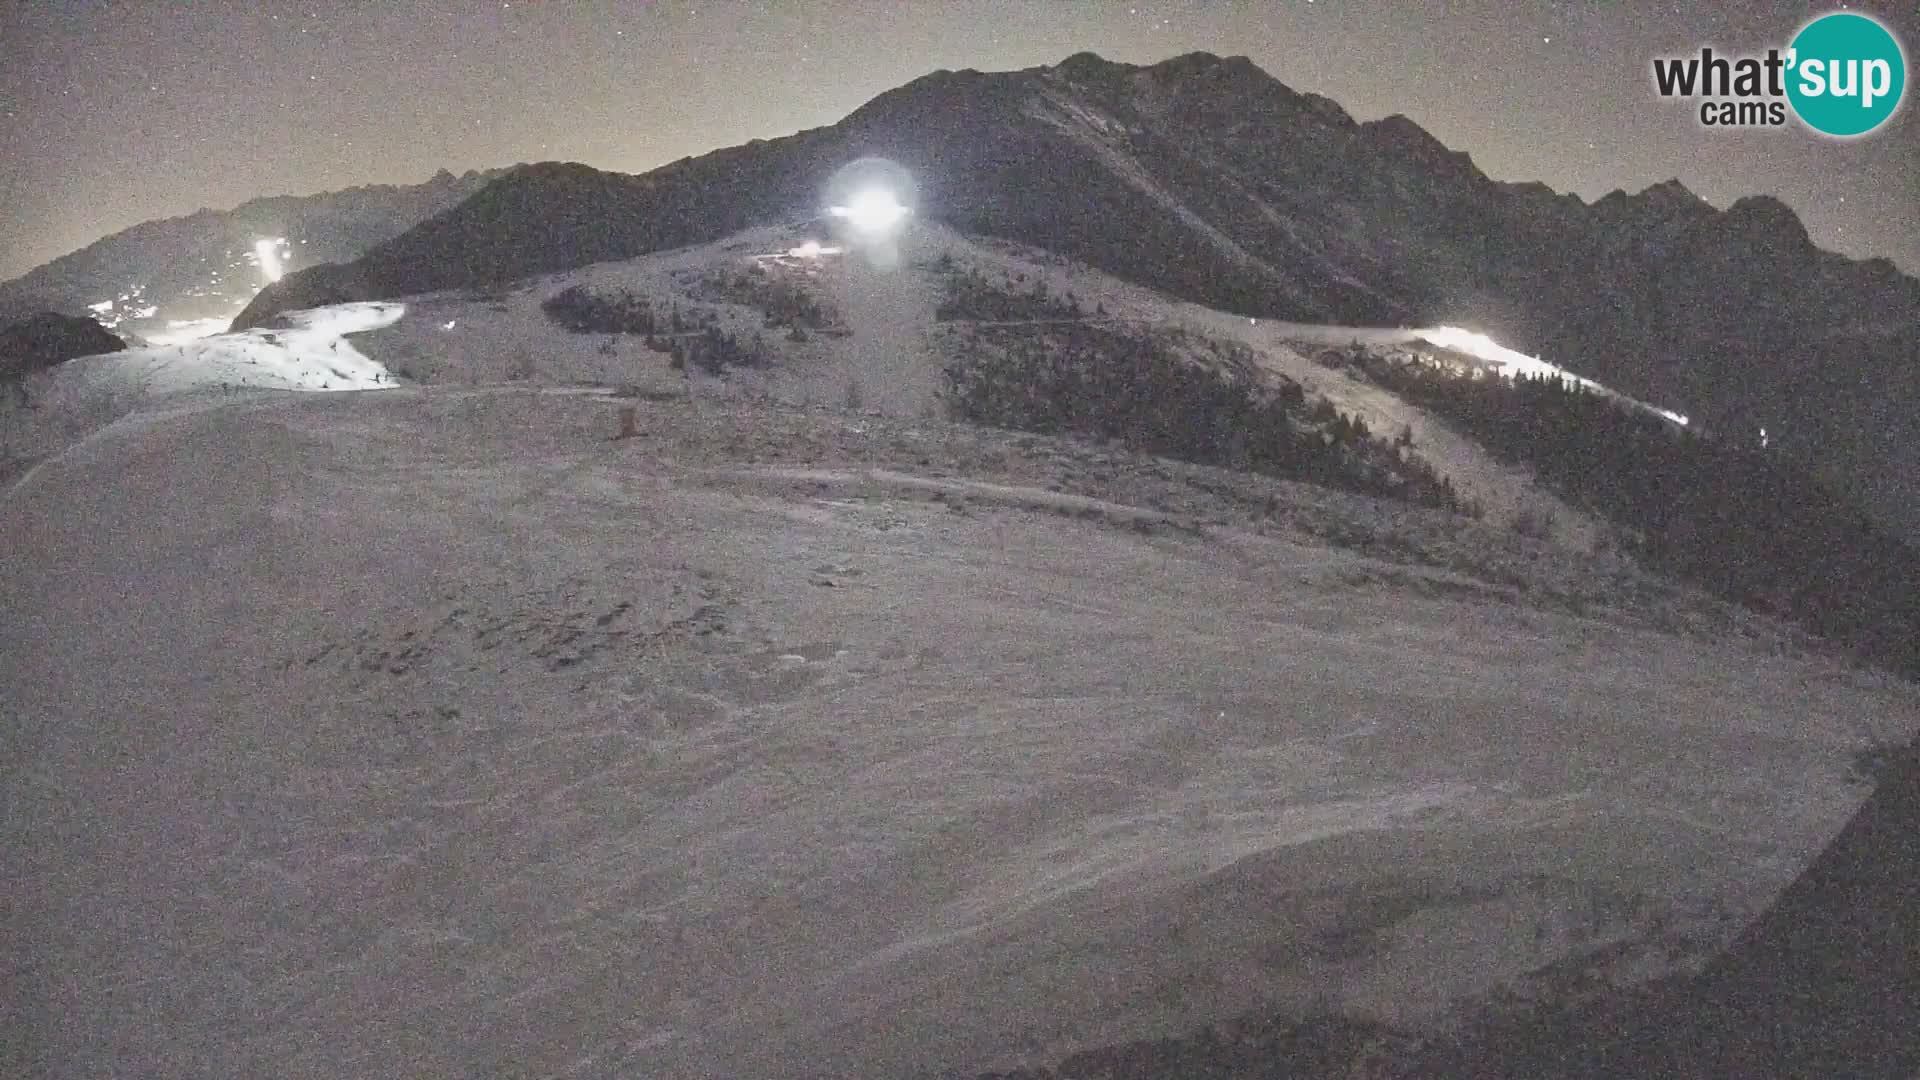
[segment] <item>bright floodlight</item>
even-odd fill
[[[256,241],[254,249],[257,260],[266,278],[271,282],[278,282],[284,274],[280,261],[278,249],[279,239],[261,239]]]
[[[834,216],[846,219],[859,232],[870,235],[884,235],[894,230],[910,211],[898,199],[892,191],[882,188],[870,188],[856,193],[846,205],[832,206],[829,212]]]

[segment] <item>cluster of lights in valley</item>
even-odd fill
[[[262,288],[283,278],[293,243],[286,237],[260,237],[249,250],[227,250],[228,265],[212,272],[205,281],[180,294],[179,299],[230,298],[234,315]],[[100,300],[87,305],[95,320],[110,331],[126,324],[159,318],[161,305],[147,295],[145,284],[134,283],[117,296]],[[139,335],[150,344],[167,345],[194,340],[226,330],[232,315],[222,318],[167,319],[163,329],[143,332]]]

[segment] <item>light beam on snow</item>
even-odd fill
[[[1436,346],[1469,355],[1493,367],[1499,374],[1507,376],[1543,376],[1562,380],[1612,399],[1649,411],[1683,427],[1689,424],[1688,416],[1648,404],[1615,392],[1602,385],[1542,360],[1502,346],[1484,334],[1455,327],[1439,327],[1417,331],[1419,337]]]
[[[803,244],[780,251],[750,256],[755,261],[781,260],[788,259],[815,260],[823,257],[843,254],[846,249],[839,246],[823,245],[816,240],[808,240]]]
[[[1502,374],[1544,376],[1562,378],[1592,390],[1604,392],[1605,388],[1591,380],[1585,379],[1552,364],[1500,345],[1484,334],[1453,327],[1441,327],[1422,331],[1419,335],[1434,345],[1471,355],[1499,369]]]

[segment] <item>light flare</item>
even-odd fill
[[[829,214],[845,219],[859,232],[872,235],[883,235],[894,230],[910,212],[909,208],[900,202],[892,191],[884,188],[870,188],[858,192],[844,205],[830,206]]]

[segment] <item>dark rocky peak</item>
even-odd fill
[[[1524,215],[1536,224],[1551,222],[1554,227],[1565,227],[1583,222],[1589,207],[1575,192],[1559,193],[1543,181],[1507,182],[1500,185],[1510,207],[1517,213]]]
[[[1607,227],[1670,232],[1710,221],[1720,213],[1709,203],[1695,194],[1677,179],[1669,179],[1630,195],[1618,188],[1594,203],[1592,208],[1597,222]]]
[[[1694,209],[1711,209],[1711,205],[1687,188],[1678,178],[1672,178],[1647,187],[1634,198],[1646,204]]]
[[[1217,95],[1243,95],[1241,105],[1276,99],[1292,103],[1302,102],[1305,98],[1256,65],[1246,56],[1221,57],[1207,52],[1195,52],[1172,58],[1142,70],[1188,92]]]
[[[914,128],[941,127],[1024,100],[1034,92],[1037,77],[1045,76],[1047,68],[1026,71],[984,73],[974,69],[937,71],[877,95],[833,127],[845,133],[885,129],[903,132]]]
[[[1168,101],[1179,116],[1204,120],[1252,121],[1265,126],[1283,125],[1294,129],[1307,124],[1347,132],[1358,125],[1340,105],[1322,96],[1296,91],[1255,64],[1246,56],[1221,57],[1204,51],[1180,55],[1145,68],[1114,65],[1124,71],[1135,95]]]
[[[106,330],[90,317],[65,315],[52,312],[39,312],[0,327],[0,379],[12,379],[79,357],[119,351],[126,347],[123,341]]]
[[[1804,225],[1792,209],[1775,197],[1766,195],[1750,195],[1736,200],[1721,219],[1721,223],[1727,231],[1758,245],[1783,251],[1810,251],[1813,245]]]
[[[1643,220],[1679,223],[1696,223],[1712,219],[1718,212],[1711,204],[1691,191],[1676,178],[1652,185],[1633,197],[1634,213]]]
[[[1115,84],[1138,69],[1133,65],[1107,60],[1090,51],[1083,51],[1069,56],[1051,69],[1053,73],[1072,82],[1107,86]]]
[[[1348,112],[1333,99],[1315,93],[1300,93],[1299,97],[1308,112],[1317,119],[1329,126],[1349,131],[1357,129],[1359,125]]]
[[[1531,203],[1555,203],[1562,198],[1552,187],[1541,181],[1519,181],[1503,184],[1504,189],[1515,199]]]
[[[1452,153],[1444,144],[1404,114],[1395,114],[1360,125],[1362,132],[1375,143],[1401,149],[1421,160],[1443,160]]]
[[[1623,215],[1628,207],[1633,204],[1633,198],[1623,189],[1616,188],[1594,202],[1592,206],[1595,211],[1609,215]]]
[[[1196,51],[1170,58],[1153,65],[1148,70],[1175,78],[1212,79],[1270,78],[1245,56],[1223,58],[1210,52]]]
[[[1796,214],[1776,197],[1748,196],[1738,200],[1724,212],[1710,211],[1705,214],[1689,214],[1671,231],[1683,234],[1682,242],[1688,257],[1703,265],[1730,271],[1735,267],[1748,287],[1763,279],[1783,287],[1797,275],[1814,267],[1820,254]]]
[[[1433,176],[1472,182],[1485,182],[1486,178],[1473,163],[1468,152],[1451,150],[1414,121],[1402,114],[1395,114],[1376,121],[1368,121],[1357,126],[1360,138],[1367,150],[1383,152],[1388,158],[1403,166],[1412,166]]]

